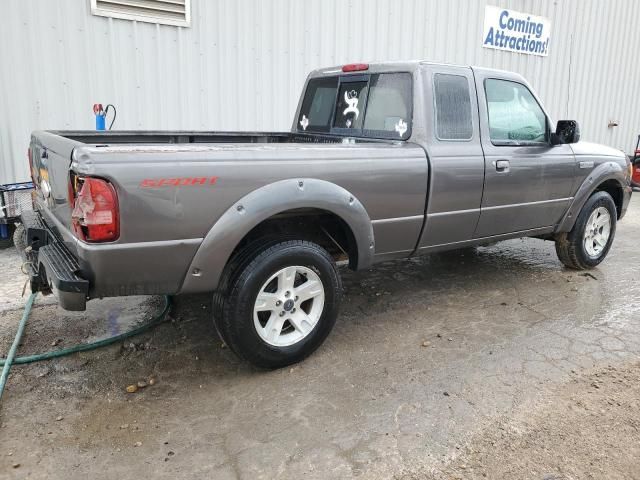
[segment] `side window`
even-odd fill
[[[514,145],[547,142],[546,116],[529,90],[522,84],[505,80],[487,79],[485,83],[485,90],[489,118],[490,140],[497,145]]]
[[[439,140],[470,140],[473,135],[473,127],[470,95],[468,79],[464,76],[448,74],[435,74],[434,79],[434,92],[436,112],[436,135]]]

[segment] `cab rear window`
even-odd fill
[[[378,138],[408,139],[411,133],[412,103],[412,78],[410,73],[381,73],[383,74],[349,75],[317,78],[309,81],[300,112],[297,127],[298,131]]]

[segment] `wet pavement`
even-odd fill
[[[23,291],[28,295],[28,286],[26,286],[27,277],[22,272],[22,259],[14,247],[0,250],[0,312],[7,310],[20,309],[24,304],[26,300],[22,297]],[[40,303],[53,303],[56,301],[52,298],[41,298]]]
[[[405,475],[416,478],[438,472],[467,440],[490,422],[541,396],[547,389],[590,369],[637,358],[640,351],[640,201],[635,197],[626,218],[620,224],[611,254],[599,268],[585,273],[565,270],[556,258],[553,243],[534,239],[506,241],[490,246],[382,264],[365,273],[344,271],[345,297],[341,315],[332,334],[316,354],[295,367],[272,372],[258,371],[237,360],[220,342],[211,324],[208,296],[180,297],[171,314],[171,320],[130,342],[42,364],[14,368],[0,412],[2,446],[0,471],[19,478],[83,478],[88,476],[172,478],[186,476],[193,478],[388,478]],[[52,304],[35,307],[21,351],[27,353],[47,349],[56,337],[65,346],[110,332],[115,310],[121,328],[144,314],[147,318],[160,307],[158,300],[137,298],[94,301],[87,313],[65,313]],[[6,308],[0,314],[0,349],[6,351],[21,312],[2,296]],[[124,393],[126,385],[153,376],[159,382],[134,394]],[[0,263],[11,263],[4,253],[0,253]]]

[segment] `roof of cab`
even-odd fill
[[[375,62],[361,62],[369,66],[367,70],[363,70],[351,72],[342,72],[342,65],[321,68],[312,71],[309,76],[312,77],[337,74],[343,74],[347,75],[352,74],[356,75],[364,72],[371,73],[376,73],[403,70],[412,72],[423,65],[441,66],[462,68],[477,71],[490,72],[495,74],[506,73],[513,74],[514,72],[490,68],[473,66],[416,59],[417,60]]]

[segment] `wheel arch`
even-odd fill
[[[340,220],[346,230],[346,235],[350,238],[349,253],[350,266],[355,269],[367,268],[372,263],[375,250],[373,228],[369,215],[360,201],[347,190],[333,183],[322,180],[301,178],[282,180],[262,187],[248,194],[233,204],[216,222],[207,234],[191,262],[181,289],[181,293],[203,292],[215,290],[226,265],[233,254],[243,242],[264,224],[278,218],[321,213]]]
[[[608,193],[612,198],[616,207],[617,219],[620,219],[623,206],[623,186],[615,179],[610,179],[604,181],[597,186],[592,193],[592,194],[599,191],[603,191]]]
[[[336,261],[348,259],[350,269],[357,270],[359,258],[357,242],[352,228],[343,218],[331,211],[315,207],[311,208],[292,208],[277,213],[262,221],[245,234],[232,253],[231,257],[252,243],[262,238],[295,238],[307,240],[322,246]]]
[[[605,191],[611,195],[616,206],[618,220],[623,214],[625,171],[617,162],[607,162],[597,166],[579,187],[569,208],[560,222],[555,233],[565,233],[571,231],[575,223],[580,212],[590,196],[595,192],[600,191]]]

